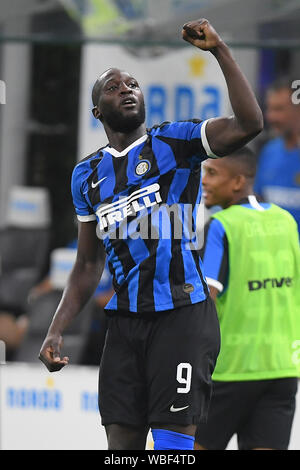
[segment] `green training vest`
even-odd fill
[[[262,211],[247,208],[240,205],[234,205],[213,215],[213,217],[221,222],[227,234],[229,255],[229,275],[227,288],[217,298],[216,304],[221,330],[221,349],[213,376],[213,380],[228,381],[257,380],[285,377],[300,377],[300,257],[298,231],[295,221],[288,212],[272,204],[270,208]]]

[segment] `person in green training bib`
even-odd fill
[[[220,160],[207,160],[204,165],[203,194],[206,207],[219,206],[223,209],[213,214],[206,225],[202,255],[205,276],[210,289],[210,294],[216,304],[221,330],[221,348],[213,375],[213,393],[207,423],[201,423],[196,430],[195,449],[221,450],[226,448],[232,436],[237,433],[238,450],[263,449],[288,449],[294,415],[297,387],[300,368],[300,287],[299,283],[300,257],[297,225],[291,214],[274,204],[259,202],[253,193],[253,184],[256,167],[256,159],[252,152],[246,147]]]

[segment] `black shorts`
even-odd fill
[[[171,423],[185,425],[196,423],[202,418],[206,419],[211,393],[211,375],[214,369],[220,346],[220,337],[219,324],[214,302],[209,298],[203,302],[163,312],[149,318],[138,318],[131,316],[114,315],[108,319],[108,330],[100,368],[99,381],[99,408],[103,426],[114,423],[140,427],[158,423]]]
[[[210,406],[207,423],[198,424],[195,441],[209,450],[222,450],[226,448],[232,436],[237,434],[238,446],[239,450],[249,450],[255,448],[268,448],[285,451],[288,447],[295,410],[295,400],[298,382],[298,378],[283,378],[279,379],[237,382],[213,382],[213,394]]]

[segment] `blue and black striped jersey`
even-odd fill
[[[107,309],[142,313],[167,310],[205,300],[208,294],[208,289],[202,272],[202,264],[196,244],[196,216],[201,197],[201,162],[209,157],[215,157],[211,152],[206,138],[205,129],[207,121],[192,120],[172,123],[167,122],[147,130],[146,134],[120,153],[109,146],[100,149],[77,164],[72,174],[72,192],[74,204],[78,219],[82,222],[97,221],[97,234],[102,241],[105,247],[116,293],[105,308]]]

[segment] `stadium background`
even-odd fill
[[[106,442],[103,430],[99,425],[96,396],[98,367],[77,365],[77,352],[81,347],[88,328],[89,314],[68,334],[65,346],[71,351],[71,365],[59,374],[50,375],[36,358],[53,311],[53,304],[28,303],[29,290],[49,273],[56,292],[61,292],[68,272],[74,260],[74,250],[64,249],[76,236],[76,225],[70,191],[70,176],[76,162],[105,143],[104,129],[92,118],[90,92],[96,76],[113,65],[130,71],[140,81],[146,100],[148,126],[165,120],[213,117],[230,111],[224,81],[212,56],[192,48],[180,39],[181,25],[191,19],[206,17],[231,47],[234,55],[250,82],[263,109],[266,89],[275,78],[287,74],[299,80],[300,43],[299,39],[300,1],[288,0],[122,0],[0,0],[0,252],[1,260],[0,283],[0,310],[10,309],[18,318],[25,314],[34,326],[11,357],[2,353],[0,371],[0,449],[40,449],[105,448]],[[300,449],[300,412],[297,408],[290,449]],[[257,153],[270,135],[268,127],[251,145]],[[202,207],[199,213],[199,233],[208,214]],[[27,431],[25,437],[23,430],[25,423]]]

